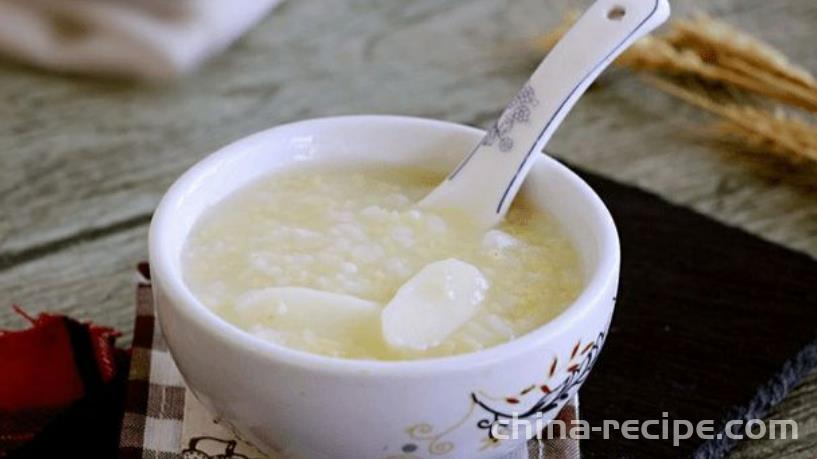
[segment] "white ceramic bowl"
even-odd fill
[[[222,320],[196,299],[183,281],[180,254],[187,235],[201,213],[241,187],[273,171],[295,167],[299,164],[354,161],[395,165],[412,164],[447,172],[481,139],[484,131],[445,122],[393,116],[355,116],[312,120],[276,127],[239,140],[202,160],[178,179],[161,201],[151,223],[149,248],[154,292],[159,320],[171,353],[189,387],[204,405],[232,424],[259,447],[303,458],[494,458],[520,445],[520,441],[492,439],[491,424],[507,422],[507,416],[517,411],[531,419],[539,415],[549,421],[586,378],[606,336],[614,305],[619,269],[619,246],[615,226],[605,206],[588,185],[564,166],[549,157],[539,158],[522,189],[533,204],[552,213],[576,244],[584,267],[585,287],[579,298],[554,320],[513,341],[476,353],[417,361],[391,362],[339,359],[293,350],[259,339]]]

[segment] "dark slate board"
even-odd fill
[[[621,283],[611,331],[596,367],[581,391],[580,416],[594,425],[602,425],[602,419],[661,419],[664,411],[670,419],[715,420],[717,430],[724,420],[762,417],[772,405],[778,402],[817,362],[817,261],[806,255],[775,245],[639,190],[586,173],[582,175],[602,197],[612,212],[620,234],[622,255]],[[594,434],[582,443],[583,457],[720,457],[734,444],[726,439],[687,439],[674,448],[670,440],[627,440],[618,435],[606,441]]]

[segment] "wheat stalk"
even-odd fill
[[[694,19],[688,20],[681,19],[674,22],[671,30],[662,38],[675,49],[689,50],[699,57],[703,66],[698,69],[699,76],[715,81],[731,84],[743,89],[762,95],[808,110],[817,112],[817,82],[808,71],[791,63],[782,53],[769,45],[723,22],[715,20],[699,13]],[[695,68],[689,73],[696,73]]]
[[[666,79],[654,77],[645,77],[649,82],[665,92],[711,113],[722,119],[713,126],[713,131],[740,140],[744,143],[761,150],[768,151],[795,162],[811,161],[817,163],[817,126],[787,114],[783,110],[768,111],[745,105],[721,104],[704,95],[687,89]]]
[[[783,53],[767,44],[732,26],[700,13],[690,20],[678,20],[673,23],[673,28],[667,35],[666,39],[676,47],[695,49],[703,56],[711,56],[711,60],[727,68],[737,62],[741,63],[740,68],[744,69],[748,67],[789,81],[802,87],[817,90],[817,81],[806,69],[792,64]]]

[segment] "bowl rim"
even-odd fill
[[[424,359],[389,361],[332,357],[291,348],[256,337],[217,315],[197,299],[187,286],[180,271],[174,270],[164,235],[169,233],[164,229],[173,222],[173,207],[189,194],[189,187],[201,182],[202,174],[228,157],[255,145],[273,132],[283,129],[309,127],[310,124],[347,123],[355,127],[377,124],[404,130],[408,124],[417,129],[436,129],[481,138],[486,131],[457,123],[425,118],[391,115],[348,115],[342,116],[315,118],[283,124],[249,135],[230,143],[205,157],[186,170],[170,187],[162,198],[153,215],[149,231],[149,260],[155,297],[157,283],[161,283],[164,293],[171,299],[167,303],[201,330],[210,334],[223,343],[277,362],[321,372],[366,374],[398,377],[454,371],[486,366],[509,359],[533,349],[540,348],[562,329],[571,328],[585,316],[597,308],[602,309],[611,300],[604,297],[611,283],[617,283],[620,259],[619,240],[615,224],[608,210],[601,199],[584,180],[554,158],[545,156],[537,161],[551,161],[557,172],[567,178],[590,201],[588,211],[596,214],[594,221],[600,222],[599,255],[589,280],[577,298],[554,318],[518,338],[484,349],[468,353]],[[160,302],[155,301],[160,326],[162,322]]]

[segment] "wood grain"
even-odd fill
[[[133,297],[136,261],[146,259],[147,253],[146,244],[147,226],[141,226],[89,241],[80,242],[66,249],[43,256],[5,271],[0,278],[0,289],[4,305],[0,310],[0,323],[4,329],[25,326],[25,321],[5,305],[12,304],[21,305],[28,313],[35,314],[43,311],[64,313],[82,320],[93,320],[103,324],[115,326],[125,334],[123,344],[129,344],[133,325]]]
[[[146,224],[162,192],[181,171],[209,152],[234,139],[272,125],[303,118],[351,113],[393,113],[432,117],[485,126],[515,92],[538,59],[525,46],[530,38],[556,24],[569,6],[580,6],[567,0],[487,0],[465,1],[406,0],[402,2],[297,0],[288,2],[232,48],[187,80],[160,85],[145,85],[52,75],[5,61],[0,68],[0,202],[0,303],[18,303],[30,309],[61,311],[131,330],[130,266],[145,255]],[[718,219],[817,257],[817,193],[815,175],[697,139],[695,127],[706,120],[702,114],[645,86],[625,71],[610,71],[574,110],[549,146],[550,151],[578,165],[642,187]],[[812,0],[766,2],[761,0],[673,1],[676,15],[701,7],[760,36],[784,50],[795,61],[816,72],[817,4]],[[812,458],[817,445],[817,374],[789,397],[776,414],[800,420],[803,439],[797,442],[747,442],[734,454],[740,458],[778,456]],[[17,324],[6,310],[0,308],[0,326]]]

